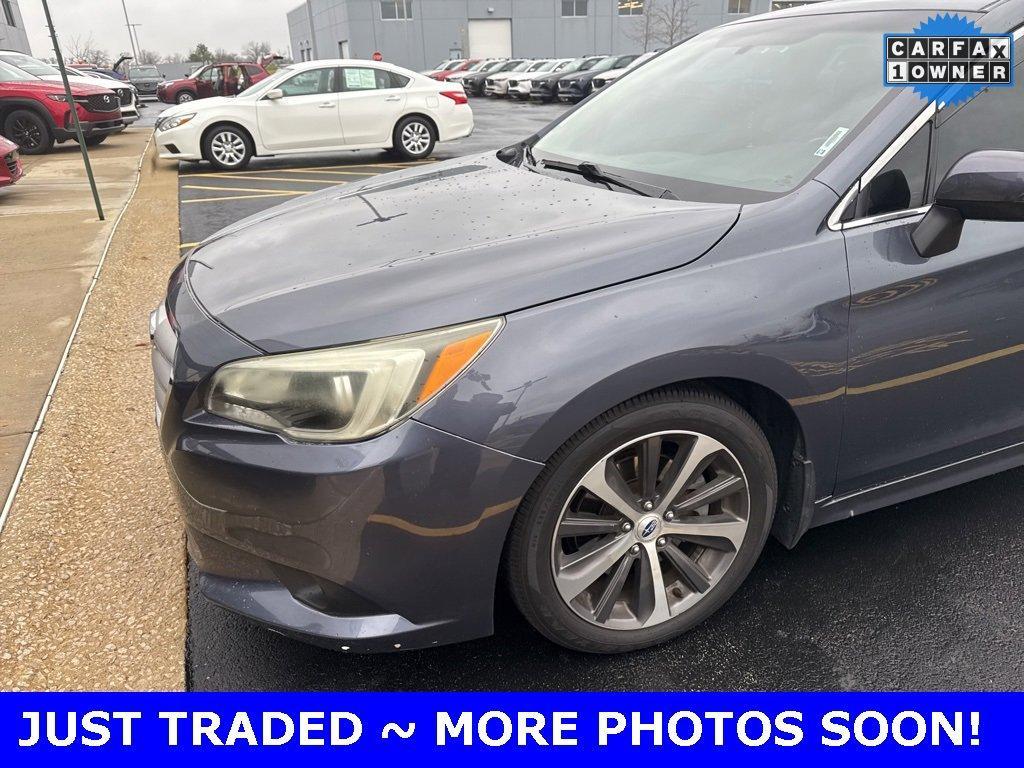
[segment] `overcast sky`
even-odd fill
[[[276,52],[285,52],[289,43],[285,12],[301,4],[301,0],[126,0],[131,23],[141,25],[137,29],[141,47],[166,55],[177,52],[185,54],[198,42],[203,42],[212,50],[223,48],[229,51],[239,51],[248,40],[269,41]],[[48,0],[58,35],[64,40],[79,34],[84,38],[92,34],[96,46],[113,54],[131,50],[121,0]],[[38,56],[49,57],[52,50],[40,0],[19,0],[33,53]]]

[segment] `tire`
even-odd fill
[[[185,90],[178,93],[175,99],[175,103],[178,104],[188,103],[196,100],[196,94],[190,91]]]
[[[221,170],[232,171],[241,170],[247,167],[254,154],[254,150],[251,139],[244,131],[237,127],[230,125],[219,125],[210,130],[203,139],[203,157],[215,167]]]
[[[47,120],[34,111],[21,109],[11,112],[4,121],[2,133],[19,146],[21,153],[27,155],[40,155],[50,152],[54,146],[55,138]]]
[[[416,116],[410,116],[399,121],[393,132],[393,147],[399,156],[407,160],[420,160],[429,156],[433,151],[436,142],[436,138],[433,126],[424,118]]]
[[[638,650],[674,639],[708,618],[738,589],[759,557],[771,527],[777,495],[777,478],[771,447],[757,423],[733,401],[716,392],[692,388],[669,388],[637,397],[609,411],[576,434],[552,458],[525,497],[513,524],[506,550],[505,572],[514,601],[527,620],[548,639],[573,650],[607,654]],[[600,487],[605,477],[615,478],[603,484],[618,506],[603,503],[584,486]],[[644,488],[644,456],[656,456],[655,472]],[[674,469],[697,469],[680,485],[675,485]],[[689,464],[707,453],[706,463]],[[610,490],[617,485],[628,499]]]

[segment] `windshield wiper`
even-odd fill
[[[544,159],[542,163],[544,168],[577,174],[589,181],[605,184],[609,189],[614,186],[628,190],[642,196],[662,199],[675,200],[679,199],[671,190],[642,182],[629,182],[616,175],[603,171],[594,163],[585,161],[577,164]],[[641,184],[649,189],[644,189],[638,184]]]

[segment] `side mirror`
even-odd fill
[[[922,257],[929,258],[947,253],[958,247],[965,220],[1024,222],[1024,152],[1004,150],[985,150],[969,154],[959,160],[950,170],[939,186],[931,209],[912,234],[913,244]]]
[[[284,94],[282,90],[277,88],[269,90],[264,97],[269,100],[278,100],[284,97]]]

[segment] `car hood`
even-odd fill
[[[174,117],[185,114],[196,114],[217,109],[223,105],[229,103],[233,105],[240,103],[239,98],[217,97],[211,97],[204,99],[199,99],[170,107],[160,113],[160,118]]]
[[[41,94],[64,94],[64,84],[40,79],[32,79],[21,81],[10,81],[0,82],[0,90],[8,89],[21,91],[26,90],[31,90]],[[71,83],[72,95],[77,96],[87,96],[107,93],[112,94],[112,89],[105,87],[97,87],[93,85],[82,85]]]
[[[107,81],[103,78],[97,78],[82,76],[68,75],[68,80],[71,85],[76,86],[82,86],[96,88],[106,90],[112,90],[119,87],[126,88],[128,84],[119,84],[112,81]],[[61,75],[48,75],[41,77],[45,82],[59,83],[63,82]]]
[[[335,345],[407,333],[499,315],[678,267],[700,258],[728,232],[739,215],[739,206],[668,201],[615,192],[512,167],[487,154],[404,171],[316,193],[251,217],[204,241],[189,258],[187,275],[195,298],[217,321],[268,353]]]

